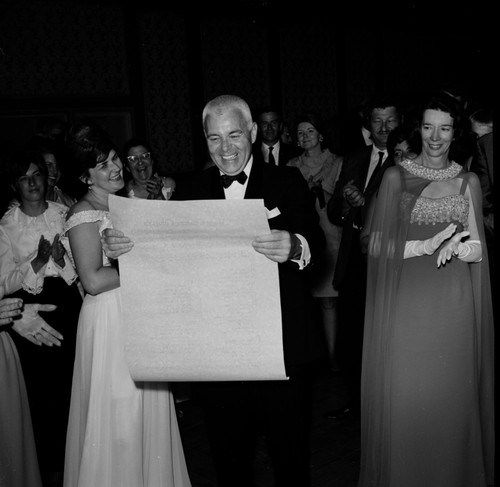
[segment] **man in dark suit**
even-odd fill
[[[338,290],[338,314],[339,322],[336,349],[336,356],[348,393],[348,403],[341,408],[328,412],[327,417],[331,419],[341,419],[348,414],[359,412],[362,351],[367,270],[366,265],[366,257],[361,250],[360,235],[371,198],[378,191],[385,169],[394,163],[387,153],[387,141],[390,131],[400,124],[399,99],[384,95],[377,95],[368,101],[366,107],[366,123],[370,130],[373,144],[353,150],[345,156],[342,170],[333,195],[327,206],[327,213],[331,222],[343,227],[333,284],[334,288]]]
[[[470,169],[478,175],[481,186],[483,199],[483,212],[486,243],[488,250],[491,283],[493,289],[494,275],[494,250],[493,246],[494,240],[494,188],[493,131],[482,135],[478,138]]]
[[[203,125],[210,157],[216,165],[194,175],[186,186],[178,188],[177,199],[226,199],[263,198],[265,207],[277,215],[269,219],[270,233],[256,237],[252,243],[255,250],[278,264],[282,318],[284,359],[288,380],[278,381],[234,381],[198,383],[197,389],[204,408],[207,430],[213,456],[219,487],[255,487],[253,467],[255,438],[257,431],[264,431],[275,474],[275,485],[281,487],[310,487],[309,456],[309,437],[308,339],[314,320],[313,306],[305,273],[312,257],[321,251],[325,242],[304,178],[296,168],[256,163],[252,156],[252,146],[257,134],[257,127],[246,102],[237,96],[223,95],[209,102],[203,112]],[[119,231],[108,231],[104,246],[109,257],[116,258],[127,245],[127,240]]]
[[[275,107],[267,106],[259,109],[256,116],[257,128],[258,126],[257,138],[253,145],[254,160],[260,163],[262,162],[274,164],[280,166],[285,166],[290,159],[296,157],[302,153],[302,149],[297,146],[290,145],[281,141],[281,136],[283,129],[283,121],[280,113]]]

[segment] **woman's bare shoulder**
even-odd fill
[[[68,219],[72,216],[83,211],[88,211],[95,210],[95,209],[91,203],[89,202],[84,198],[82,198],[69,209],[66,219]]]

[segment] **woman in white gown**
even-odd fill
[[[65,235],[68,239],[72,257],[86,293],[79,320],[70,414],[67,438],[64,487],[92,487],[109,486],[132,487],[190,487],[172,394],[167,383],[137,383],[132,380],[125,360],[124,337],[121,314],[120,280],[116,262],[110,262],[102,252],[100,237],[103,230],[111,226],[107,197],[124,187],[123,166],[108,135],[89,120],[82,120],[73,126],[68,133],[67,145],[81,178],[89,188],[86,194],[73,206],[68,214]]]

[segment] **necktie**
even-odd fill
[[[381,166],[383,161],[384,153],[383,151],[379,151],[379,159],[377,164],[373,172],[374,175],[378,170],[379,170]]]
[[[376,174],[379,170],[382,164],[384,154],[383,150],[378,152],[379,156],[379,159],[373,171],[367,175],[367,177],[365,181],[365,186],[364,184],[365,190],[368,185],[370,181],[372,181]]]
[[[269,148],[269,152],[268,163],[271,164],[275,165],[276,163],[274,156],[272,152],[273,150],[273,146],[270,146]]]
[[[242,185],[246,182],[247,176],[243,170],[239,174],[235,175],[227,175],[225,174],[221,175],[221,180],[224,187],[224,188],[228,188],[234,181],[238,181]]]

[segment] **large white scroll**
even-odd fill
[[[134,243],[134,249],[119,257],[121,291],[126,339],[126,355],[132,377],[139,381],[285,380],[284,366],[278,272],[277,264],[255,251],[251,245],[253,237],[270,232],[263,200],[230,200],[162,201],[126,198],[110,195],[109,206],[114,228],[123,231]]]

